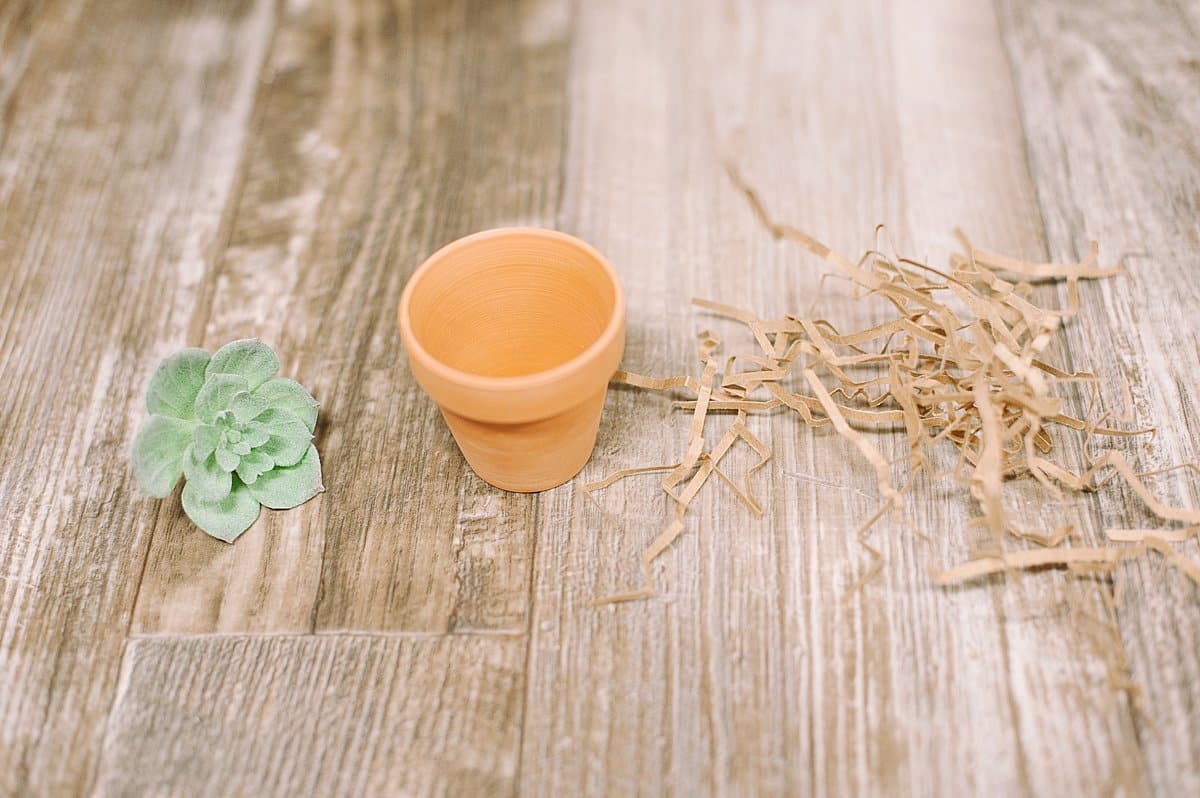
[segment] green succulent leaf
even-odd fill
[[[287,378],[275,378],[268,381],[254,391],[255,395],[265,400],[269,406],[290,411],[300,419],[312,433],[315,429],[318,404],[308,391],[295,381]]]
[[[208,353],[201,349],[187,348],[174,353],[163,361],[151,377],[147,390],[146,406],[149,413],[187,420],[195,418],[193,407],[197,395],[204,383],[206,370],[210,360]]]
[[[163,498],[170,495],[183,472],[183,456],[192,438],[192,433],[195,423],[163,415],[152,415],[141,427],[134,441],[132,457],[132,465],[135,478],[143,490],[154,498]]]
[[[222,469],[216,459],[215,453],[203,458],[196,457],[193,447],[189,446],[183,457],[183,469],[187,480],[187,484],[198,497],[206,501],[215,502],[222,500],[229,494],[232,486],[232,477],[230,473]]]
[[[290,509],[303,503],[324,490],[322,479],[320,458],[315,446],[310,444],[299,463],[290,467],[278,468],[263,472],[253,484],[248,484],[247,488],[260,503],[271,509]]]
[[[214,374],[208,378],[196,397],[195,404],[196,417],[208,424],[214,423],[218,415],[228,410],[236,395],[248,391],[248,382],[244,377],[230,374]]]
[[[235,393],[229,403],[229,410],[237,420],[243,423],[254,419],[267,408],[267,400],[248,392],[247,393]]]
[[[290,411],[271,407],[255,420],[268,432],[268,440],[255,450],[272,458],[276,465],[286,467],[298,463],[305,455],[310,445],[312,436],[306,425]]]
[[[193,455],[201,459],[206,458],[215,451],[221,440],[221,431],[218,426],[209,424],[201,424],[196,426],[193,436]]]
[[[229,493],[222,499],[214,501],[202,497],[195,489],[193,483],[190,481],[185,484],[182,494],[183,508],[190,519],[207,534],[223,541],[231,543],[253,524],[260,512],[260,504],[243,484],[235,481]]]
[[[205,372],[209,378],[216,374],[231,374],[243,377],[248,383],[251,390],[259,387],[278,372],[280,365],[278,358],[271,348],[257,339],[241,339],[222,346],[213,356]]]
[[[270,434],[265,426],[256,421],[252,421],[247,423],[245,428],[242,433],[242,441],[252,449],[259,447],[266,443],[270,436]]]
[[[240,456],[229,448],[223,447],[219,447],[214,454],[217,464],[222,471],[231,472],[237,468],[240,460]]]
[[[240,458],[236,471],[239,478],[247,485],[253,485],[259,476],[275,467],[275,463],[269,456],[256,451],[252,451]]]

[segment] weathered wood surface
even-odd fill
[[[1050,256],[1074,258],[1088,239],[1098,240],[1110,257],[1127,251],[1128,274],[1091,292],[1095,301],[1066,333],[1074,365],[1093,368],[1109,387],[1128,380],[1137,424],[1158,426],[1155,441],[1124,447],[1134,463],[1147,470],[1200,460],[1200,198],[1200,4],[1105,3],[1100,5],[1002,2],[999,16],[1022,107],[1031,170],[1040,199]],[[1174,573],[1161,574],[1156,562],[1142,561],[1126,570],[1126,598],[1115,612],[1131,679],[1140,691],[1139,710],[1133,714],[1142,769],[1150,792],[1161,795],[1200,794],[1200,603],[1200,590]],[[1114,489],[1097,496],[1097,513],[1110,526],[1156,526],[1133,493]],[[1181,505],[1200,506],[1200,474],[1181,472],[1152,481],[1161,496]],[[1200,553],[1195,540],[1179,549],[1195,559]],[[1108,391],[1109,406],[1121,407],[1120,392]]]
[[[1063,607],[1083,596],[1058,575],[947,592],[929,586],[926,564],[967,557],[969,507],[958,492],[915,491],[910,502],[916,526],[934,536],[932,549],[906,530],[882,526],[870,536],[888,566],[861,594],[851,588],[870,561],[852,533],[881,503],[872,474],[852,447],[830,434],[799,429],[789,416],[759,426],[777,456],[759,483],[771,517],[757,524],[718,487],[704,495],[688,533],[662,561],[656,605],[587,610],[591,597],[627,587],[637,578],[637,553],[659,529],[665,502],[651,477],[606,491],[604,505],[631,520],[623,537],[602,528],[600,513],[565,499],[540,513],[522,783],[535,794],[597,793],[782,794],[1091,794],[1140,774],[1139,745],[1125,698],[1108,685],[1106,658],[1095,653]],[[884,14],[847,4],[746,14],[714,2],[681,21],[671,9],[631,3],[613,22],[611,7],[583,12],[578,29],[564,224],[594,241],[619,262],[643,265],[631,276],[629,369],[662,374],[692,361],[690,332],[714,323],[686,306],[698,294],[776,315],[809,305],[821,270],[789,244],[772,244],[724,178],[721,157],[736,159],[773,212],[856,258],[877,222],[886,222],[899,247],[920,247],[940,264],[958,224],[988,246],[1035,258],[1045,254],[1037,202],[1025,163],[1020,119],[993,11],[986,4],[897,4]],[[584,477],[631,465],[677,460],[688,419],[663,422],[667,401],[620,391],[611,406],[602,445]],[[822,314],[862,324],[864,307],[832,289]]]
[[[898,249],[940,262],[960,225],[978,244],[1032,258],[1074,258],[1095,238],[1108,261],[1130,251],[1126,276],[1083,288],[1086,307],[1055,356],[1105,377],[1104,406],[1121,409],[1121,380],[1129,380],[1138,422],[1158,424],[1157,438],[1123,448],[1144,469],[1198,459],[1200,203],[1200,9],[1194,4],[1017,2],[683,3],[446,0],[152,3],[0,2],[0,795],[601,794],[749,795],[1192,794],[1200,791],[1200,612],[1196,587],[1149,561],[1124,567],[1116,602],[1109,581],[1051,571],[946,590],[930,585],[926,565],[962,560],[979,540],[960,492],[915,488],[909,514],[932,542],[885,523],[870,534],[886,565],[861,592],[853,587],[871,561],[853,533],[880,503],[857,453],[831,433],[801,430],[785,415],[752,421],[776,455],[755,480],[768,517],[756,521],[716,482],[694,504],[685,535],[656,566],[657,598],[595,610],[590,599],[635,585],[639,550],[657,532],[666,504],[652,476],[621,482],[599,496],[624,527],[614,528],[569,485],[534,497],[501,493],[475,479],[406,369],[392,317],[407,274],[436,246],[473,230],[514,222],[558,227],[589,239],[616,262],[630,298],[628,369],[661,375],[694,369],[694,332],[712,326],[738,347],[736,330],[690,308],[691,296],[719,298],[774,314],[806,308],[817,293],[820,265],[762,232],[723,173],[733,159],[775,213],[853,257],[884,221]],[[191,528],[177,502],[142,498],[125,467],[149,372],[170,350],[254,334],[324,403],[318,432],[328,492],[295,512],[268,514],[232,547]],[[597,452],[581,478],[677,458],[687,422],[661,395],[611,390]],[[1118,489],[1056,504],[1018,489],[1011,509],[1034,524],[1071,519],[1084,542],[1101,542],[1104,527],[1150,524],[1137,499]],[[870,306],[827,284],[821,314],[848,324],[870,321]],[[1154,480],[1164,498],[1200,506],[1199,482],[1183,473]]]
[[[104,748],[97,793],[105,796],[184,795],[191,796],[326,795],[511,795],[517,764],[525,644],[519,637],[455,635],[393,638],[357,636],[215,636],[148,638],[131,641]]]
[[[195,311],[212,280],[211,264],[222,242],[273,23],[272,3],[213,3],[200,9],[170,3],[58,3],[6,6],[0,14],[0,99],[4,100],[0,148],[0,571],[0,794],[22,796],[82,794],[92,780],[153,527],[183,521],[178,501],[150,502],[139,496],[126,462],[129,445],[145,411],[142,396],[146,377],[161,358],[189,342]]]

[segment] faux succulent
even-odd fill
[[[255,339],[230,342],[212,356],[200,348],[183,349],[166,359],[151,377],[145,398],[150,417],[140,428],[133,446],[133,472],[144,491],[157,498],[169,496],[182,475],[186,477],[181,503],[188,517],[211,536],[231,543],[257,519],[262,505],[272,509],[291,509],[323,491],[320,459],[312,440],[317,417],[317,402],[298,382],[276,376],[280,363],[272,348]]]

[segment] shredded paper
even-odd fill
[[[949,585],[1016,569],[1063,566],[1079,570],[1106,570],[1151,550],[1192,579],[1200,583],[1200,565],[1171,548],[1200,531],[1200,511],[1162,504],[1120,451],[1091,452],[1094,437],[1152,435],[1153,429],[1127,429],[1132,420],[1130,387],[1122,385],[1126,408],[1120,417],[1106,413],[1069,414],[1056,387],[1075,382],[1097,384],[1094,374],[1061,370],[1043,359],[1065,320],[1080,310],[1079,281],[1111,277],[1121,269],[1099,267],[1096,245],[1079,264],[1033,263],[976,248],[960,233],[962,252],[952,256],[947,270],[883,253],[877,245],[853,262],[796,228],[773,221],[754,192],[732,168],[729,174],[766,230],[817,255],[855,286],[859,299],[882,302],[890,311],[888,320],[863,329],[842,331],[831,321],[805,314],[769,320],[744,309],[697,298],[695,306],[745,325],[758,349],[719,360],[717,336],[707,331],[700,335],[698,376],[650,377],[619,371],[613,381],[653,391],[684,392],[677,406],[692,413],[684,455],[677,463],[620,470],[582,489],[606,514],[595,493],[628,476],[666,471],[661,486],[674,504],[664,528],[641,555],[642,587],[596,600],[597,605],[654,596],[652,564],[683,532],[689,504],[715,473],[755,515],[764,512],[751,487],[751,476],[768,462],[772,451],[747,428],[747,417],[786,408],[808,427],[830,426],[856,449],[874,474],[883,506],[858,529],[859,541],[879,519],[890,516],[911,527],[904,514],[905,494],[917,473],[961,482],[993,539],[996,551],[950,568],[929,567],[935,584]],[[1114,478],[1123,481],[1165,525],[1152,529],[1107,529],[1108,546],[1066,546],[1074,529],[1069,525],[1046,531],[1022,530],[1006,515],[1002,498],[1007,480],[1019,477],[1033,478],[1051,493],[1095,491]],[[1057,457],[1056,427],[1081,432],[1086,466],[1074,470]],[[723,458],[740,440],[759,457],[739,485],[719,468]],[[1068,299],[1065,311],[1040,306],[1033,298],[1034,283],[1065,281]],[[898,461],[883,455],[876,432],[903,429],[905,449]],[[704,429],[709,416],[732,414],[733,420],[715,444],[706,448]],[[933,469],[935,447],[952,446],[957,464],[940,472]],[[1003,553],[1000,544],[1007,538],[1031,542],[1040,547]],[[895,462],[907,464],[909,477],[901,488],[894,485],[890,473]],[[869,547],[874,563],[862,582],[881,568],[880,553]]]

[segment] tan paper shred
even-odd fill
[[[794,242],[834,267],[829,275],[851,282],[860,301],[883,302],[893,315],[864,329],[841,330],[833,321],[805,313],[772,320],[745,309],[706,299],[692,300],[702,310],[744,324],[757,349],[718,358],[719,340],[707,330],[699,335],[700,375],[659,378],[618,371],[613,381],[649,390],[683,393],[674,406],[692,413],[683,456],[675,464],[622,470],[583,488],[589,498],[618,480],[638,474],[667,471],[661,486],[673,503],[669,519],[641,557],[642,587],[595,601],[600,605],[654,596],[653,561],[683,533],[688,506],[714,473],[755,516],[764,513],[751,488],[751,477],[769,461],[772,451],[747,427],[750,416],[786,409],[807,427],[832,426],[873,470],[883,505],[856,533],[873,560],[856,589],[882,567],[882,555],[865,541],[871,527],[890,514],[912,529],[904,514],[904,494],[918,471],[963,483],[980,514],[976,521],[990,531],[995,551],[948,569],[929,568],[934,583],[950,585],[1012,570],[1060,566],[1086,572],[1111,570],[1121,561],[1153,551],[1186,576],[1200,583],[1200,565],[1170,547],[1198,535],[1200,510],[1169,506],[1151,492],[1141,475],[1117,450],[1092,451],[1094,438],[1153,435],[1153,428],[1127,428],[1135,419],[1129,382],[1123,383],[1121,416],[1094,412],[1099,388],[1095,374],[1067,371],[1047,361],[1045,352],[1080,306],[1079,281],[1113,277],[1121,267],[1101,268],[1095,244],[1080,263],[1033,263],[975,247],[957,230],[962,249],[943,271],[915,260],[885,255],[880,245],[887,232],[877,227],[875,246],[854,262],[794,227],[773,221],[756,194],[732,168],[729,175],[764,228],[775,238]],[[1020,529],[1005,513],[1003,495],[1007,480],[1032,476],[1054,497],[1066,491],[1096,491],[1118,478],[1167,526],[1150,529],[1107,529],[1109,541],[1133,545],[1079,546],[1070,523],[1046,530]],[[721,459],[741,440],[759,456],[739,485],[719,468]],[[1060,445],[1055,427],[1077,432],[1087,465],[1077,472],[1054,456]],[[1092,391],[1093,407],[1079,417],[1068,413],[1059,385],[1082,383]],[[1066,282],[1067,309],[1042,308],[1033,298],[1034,283]],[[905,454],[897,460],[886,458],[870,433],[903,430]],[[731,413],[735,416],[715,445],[706,449],[704,430],[709,417]],[[955,467],[934,472],[934,449],[948,443],[958,455]],[[903,489],[893,486],[891,473],[898,463],[910,471]],[[1003,541],[1031,542],[1039,548],[1002,552]],[[1200,471],[1194,463],[1175,467]]]
[[[1105,530],[1106,536],[1111,540],[1119,542],[1141,542],[1151,538],[1156,538],[1165,542],[1181,543],[1195,537],[1200,530],[1200,526],[1195,525],[1178,529],[1163,528],[1143,529],[1109,528]]]

